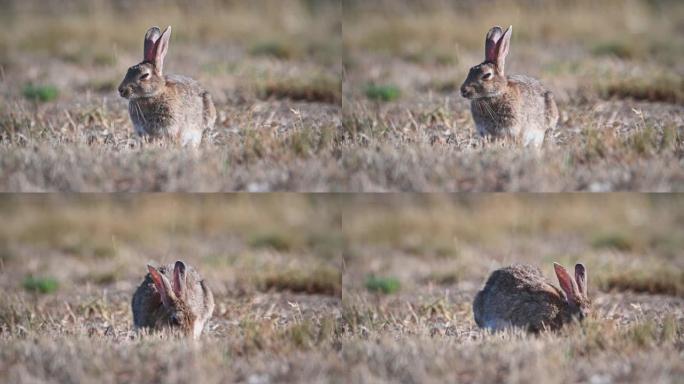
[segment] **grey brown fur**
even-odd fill
[[[216,110],[210,94],[196,81],[188,77],[177,75],[163,75],[164,60],[170,40],[171,26],[161,33],[157,27],[152,27],[147,31],[144,41],[144,53],[142,62],[129,68],[127,73],[119,87],[119,92],[122,97],[129,99],[129,114],[136,132],[141,136],[152,139],[166,137],[184,145],[199,146],[204,131],[213,129],[216,118]]]
[[[500,138],[507,137],[528,146],[540,147],[543,143],[546,132],[555,129],[558,119],[558,110],[552,93],[543,86],[541,82],[533,78],[520,75],[506,76],[504,70],[506,57],[509,50],[512,26],[504,32],[497,25],[488,32],[485,42],[485,61],[470,69],[468,76],[461,87],[461,95],[471,100],[471,110],[477,131],[482,137]]]
[[[135,328],[145,328],[153,330],[169,329],[179,331],[186,335],[191,335],[195,338],[199,337],[207,321],[211,318],[214,308],[214,300],[212,292],[196,270],[181,261],[163,266],[157,268],[148,265],[148,273],[134,294],[132,301],[132,309]],[[154,280],[157,273],[159,279]]]
[[[473,303],[474,318],[479,327],[494,330],[516,327],[536,332],[546,329],[555,330],[576,319],[581,320],[589,314],[590,302],[587,296],[586,285],[587,280],[584,266],[580,264],[576,265],[576,275],[573,279],[561,265],[553,263],[562,289],[557,288],[546,280],[538,268],[530,265],[515,265],[494,271],[488,279],[483,289],[477,294]]]

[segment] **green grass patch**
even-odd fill
[[[56,292],[59,287],[59,283],[56,279],[49,277],[40,277],[28,276],[23,280],[22,285],[24,289],[31,292],[35,292],[43,294],[48,294]]]
[[[391,277],[387,277],[369,276],[366,280],[365,285],[366,289],[372,292],[380,293],[385,294],[391,294],[395,293],[399,291],[401,286],[400,282],[397,278]]]
[[[43,102],[47,102],[52,101],[57,99],[59,95],[59,91],[55,86],[51,85],[42,85],[28,84],[23,87],[22,93],[24,97],[30,100]]]
[[[370,84],[366,86],[365,93],[366,97],[372,100],[376,100],[386,102],[397,100],[400,96],[401,93],[399,87],[392,85],[384,85]]]

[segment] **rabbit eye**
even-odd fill
[[[491,72],[484,74],[482,77],[483,80],[488,80],[492,77],[492,73]]]
[[[179,326],[180,324],[180,319],[176,316],[175,315],[171,317],[170,320],[171,325],[175,326]]]
[[[149,73],[145,73],[141,75],[139,79],[141,80],[145,80],[149,77]]]

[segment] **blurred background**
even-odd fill
[[[146,264],[158,265],[181,259],[196,267],[208,280],[218,296],[252,294],[258,291],[277,290],[337,296],[341,295],[339,212],[331,198],[299,195],[281,196],[197,196],[172,195],[119,197],[115,196],[35,196],[13,195],[0,199],[3,222],[0,226],[0,260],[4,272],[0,276],[0,284],[7,293],[94,293],[106,288],[115,292],[132,293],[146,273]]]
[[[684,368],[680,357],[684,336],[684,199],[680,195],[629,194],[559,194],[361,195],[349,196],[344,205],[343,231],[345,236],[342,341],[351,382],[477,382],[548,383],[589,382],[611,383],[676,382]],[[472,301],[493,270],[515,263],[536,264],[549,281],[558,286],[552,265],[554,261],[571,268],[579,261],[587,266],[589,295],[592,302],[592,315],[579,325],[568,325],[560,331],[532,335],[516,330],[493,333],[478,328],[473,319]]]
[[[577,88],[598,82],[596,90],[606,95],[630,97],[629,87],[645,90],[643,96],[631,91],[631,97],[656,101],[683,102],[682,85],[684,42],[676,37],[684,33],[684,4],[675,0],[546,1],[529,0],[509,1],[492,0],[478,1],[463,0],[371,1],[344,0],[344,28],[345,64],[349,96],[363,94],[364,83],[390,84],[399,88],[406,97],[413,98],[428,88],[437,93],[449,93],[459,86],[470,67],[483,62],[485,33],[494,25],[513,26],[512,44],[507,63],[508,74],[523,73],[542,78],[564,102]]]
[[[194,379],[204,382],[301,382],[309,377],[318,382],[340,366],[335,350],[335,333],[341,314],[341,249],[340,214],[335,197],[295,195],[127,195],[6,195],[0,199],[0,375],[10,382],[58,381],[63,382],[187,382]],[[170,263],[180,258],[197,269],[214,293],[216,308],[199,344],[190,345],[186,340],[153,336],[137,339],[132,327],[131,298],[147,272],[146,264]]]
[[[341,2],[332,0],[182,1],[130,1],[120,0],[14,1],[0,0],[0,150],[4,151],[0,159],[6,177],[0,178],[0,189],[8,191],[150,191],[319,190],[328,185],[319,174],[321,158],[331,155],[335,132],[340,127],[341,75]],[[115,91],[129,67],[142,61],[143,37],[148,28],[172,26],[172,36],[163,71],[192,77],[211,93],[219,115],[214,130],[205,133],[202,149],[196,157],[165,141],[142,148],[128,116],[128,102]],[[140,168],[146,169],[152,177],[145,177]],[[314,157],[306,167],[301,164]]]
[[[409,195],[385,197],[356,196],[345,210],[343,226],[348,247],[345,251],[345,292],[384,292],[387,287],[377,285],[374,277],[382,277],[391,287],[392,292],[404,292],[411,295],[432,290],[439,292],[442,288],[475,294],[493,270],[515,263],[531,263],[539,266],[553,282],[553,261],[569,266],[579,262],[585,263],[589,271],[591,290],[595,292],[627,291],[684,296],[684,199],[677,195],[607,194],[592,195],[491,195],[451,196]]]
[[[365,1],[343,0],[343,129],[356,165],[349,171],[362,190],[476,191],[525,191],[548,192],[583,190],[596,191],[681,191],[681,161],[684,145],[684,41],[684,2],[673,0],[542,1],[532,0],[483,0]],[[522,74],[540,79],[553,93],[560,111],[559,127],[545,136],[545,149],[538,156],[515,145],[484,144],[475,130],[469,103],[458,91],[470,68],[484,61],[484,36],[493,25],[513,26],[511,46],[506,62],[507,74]]]
[[[173,26],[173,33],[165,67],[166,73],[181,73],[200,80],[220,104],[226,101],[254,97],[287,97],[287,93],[277,94],[274,81],[295,83],[292,87],[317,86],[332,83],[322,99],[335,98],[333,84],[338,84],[339,62],[341,43],[339,13],[339,3],[332,1],[267,0],[251,1],[150,1],[142,2],[122,0],[13,1],[3,0],[0,4],[0,65],[3,69],[4,97],[31,94],[28,84],[39,88],[35,97],[51,99],[51,87],[58,91],[54,99],[86,101],[91,96],[119,99],[115,89],[128,67],[142,60],[142,42],[145,31],[152,26]]]

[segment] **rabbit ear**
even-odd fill
[[[588,278],[587,274],[586,269],[583,264],[580,263],[575,265],[575,278],[577,286],[579,291],[585,298],[588,297],[587,280]]]
[[[485,61],[496,62],[497,44],[501,37],[503,33],[502,29],[498,26],[493,26],[488,32],[486,36],[485,45]]]
[[[512,33],[512,26],[509,26],[505,32],[504,32],[502,37],[498,40],[496,48],[496,57],[495,61],[498,71],[502,74],[504,73],[505,61],[507,55],[509,51],[510,44],[510,40]]]
[[[155,45],[161,34],[160,28],[156,27],[152,27],[146,32],[144,40],[144,57],[143,61],[148,62],[153,62],[155,58]]]
[[[171,26],[168,26],[163,32],[156,42],[155,45],[155,54],[153,62],[157,73],[160,75],[162,74],[164,59],[168,50],[169,43],[171,32]]]
[[[559,264],[554,262],[554,269],[562,289],[565,293],[568,302],[575,301],[578,295],[577,287],[574,280],[567,271],[564,267]]]
[[[186,267],[185,263],[181,261],[177,261],[174,267],[173,284],[173,288],[175,295],[179,298],[183,298],[186,290]]]
[[[171,296],[173,293],[171,288],[171,284],[169,283],[168,279],[152,266],[148,265],[148,270],[151,277],[156,288],[160,295],[162,302],[165,307],[171,306],[172,301]]]

